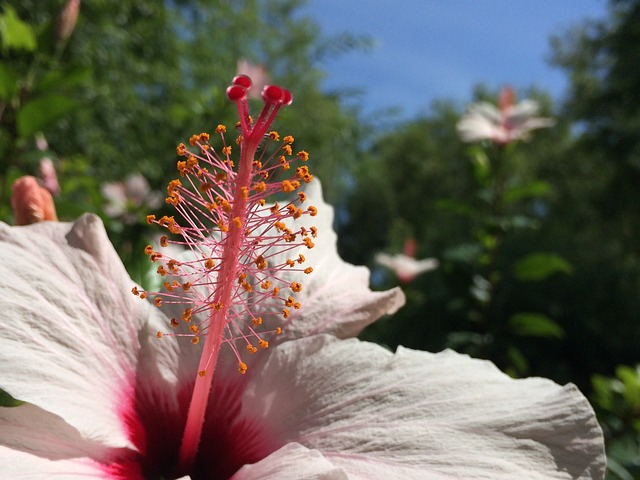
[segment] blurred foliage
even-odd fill
[[[241,59],[265,66],[272,82],[286,86],[294,93],[294,105],[280,114],[277,129],[296,136],[296,145],[311,152],[314,173],[322,180],[327,200],[335,205],[340,254],[349,262],[371,266],[373,287],[381,289],[396,285],[398,280],[372,262],[376,251],[399,252],[407,237],[417,238],[417,258],[437,256],[442,266],[403,285],[408,303],[395,317],[376,322],[362,337],[393,347],[399,345],[435,351],[447,347],[488,359],[513,376],[538,375],[576,384],[591,398],[606,432],[611,479],[639,478],[639,378],[637,366],[640,331],[640,211],[637,207],[640,172],[640,0],[611,0],[609,17],[581,25],[553,39],[554,63],[567,72],[571,88],[561,104],[536,89],[519,88],[519,95],[539,101],[543,115],[557,118],[556,127],[535,132],[530,141],[505,146],[462,143],[455,127],[463,112],[461,104],[438,100],[424,116],[400,123],[365,121],[343,92],[322,92],[320,62],[328,56],[370,47],[371,40],[347,34],[324,38],[317,24],[300,13],[303,0],[95,0],[83,2],[78,20],[63,36],[61,13],[67,1],[9,0],[0,5],[0,219],[11,222],[10,186],[19,175],[38,175],[42,159],[50,159],[56,168],[61,190],[55,199],[60,219],[69,220],[88,210],[99,214],[134,280],[144,282],[149,269],[141,250],[153,234],[143,220],[175,170],[175,145],[195,133],[212,130],[218,123],[235,124],[235,107],[225,99],[225,90]],[[479,85],[470,100],[496,102],[497,92]],[[0,390],[0,405],[13,400]]]
[[[20,0],[4,3],[2,21],[2,62],[0,66],[0,218],[10,220],[9,187],[20,174],[37,175],[41,158],[53,159],[62,189],[56,203],[60,219],[71,219],[86,211],[96,212],[104,218],[110,236],[136,280],[142,280],[139,253],[151,234],[143,221],[146,205],[139,205],[137,224],[107,215],[101,188],[108,182],[122,182],[129,174],[141,172],[154,190],[163,191],[166,183],[175,173],[175,146],[194,133],[212,130],[219,123],[236,124],[235,107],[224,94],[241,58],[266,67],[272,83],[285,85],[295,93],[294,104],[305,107],[284,109],[276,126],[283,134],[295,133],[296,145],[309,151],[315,160],[314,175],[333,180],[324,185],[327,198],[337,203],[344,190],[349,173],[366,130],[355,110],[342,108],[339,94],[329,95],[320,92],[322,73],[315,64],[324,57],[369,46],[369,39],[345,34],[330,38],[322,37],[316,23],[298,13],[301,0],[249,0],[238,2],[225,0],[125,1],[97,0],[82,3],[80,15],[70,38],[60,39],[58,33],[59,18],[65,1]],[[47,147],[37,146],[37,137],[46,139]],[[258,100],[254,108],[263,108]]]
[[[608,456],[609,478],[628,480],[640,478],[640,363],[634,367],[626,366],[618,366],[615,370],[615,377],[610,377],[597,374],[592,377],[593,394],[591,399],[600,419],[608,446]]]

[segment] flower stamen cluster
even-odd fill
[[[180,318],[171,318],[170,325],[176,329],[182,324],[188,324],[187,330],[157,333],[160,338],[165,335],[190,336],[194,345],[212,331],[214,320],[224,323],[224,342],[230,345],[238,358],[240,373],[246,372],[246,365],[241,359],[241,342],[249,352],[256,352],[255,344],[264,349],[269,343],[263,338],[268,334],[281,334],[281,326],[267,331],[259,331],[264,315],[288,317],[292,308],[300,309],[300,302],[292,300],[294,294],[301,292],[302,286],[299,282],[289,283],[278,273],[285,269],[311,273],[312,268],[304,264],[305,258],[302,254],[274,263],[273,258],[283,258],[282,253],[295,250],[302,245],[313,248],[317,230],[314,226],[300,226],[293,230],[286,220],[317,215],[317,208],[307,205],[305,192],[299,191],[290,201],[267,204],[267,198],[294,192],[313,179],[307,165],[294,165],[308,161],[308,152],[292,152],[293,137],[287,136],[281,141],[276,130],[261,136],[262,147],[255,158],[243,152],[238,168],[232,159],[233,147],[225,140],[226,126],[218,125],[214,133],[219,139],[217,149],[207,132],[191,136],[189,146],[178,144],[177,153],[182,159],[177,162],[179,177],[168,183],[166,202],[175,208],[177,216],[147,216],[147,221],[164,227],[170,233],[160,238],[160,250],[148,245],[145,250],[151,261],[158,263],[157,273],[164,278],[164,289],[159,292],[142,292],[134,288],[134,294],[153,298],[156,305],[177,304],[185,306]],[[251,148],[255,129],[250,118],[241,124],[242,133],[235,142],[240,146]],[[192,251],[191,259],[176,258],[162,251],[171,245]],[[258,122],[264,123],[273,121],[273,106],[268,103]],[[267,304],[271,306],[266,309],[260,308],[261,316],[254,315],[255,308]],[[239,96],[235,84],[230,89],[230,98]],[[223,299],[223,292],[230,284],[232,292]],[[268,98],[274,95],[273,87],[267,87]],[[233,253],[227,247],[232,243],[238,244]],[[281,300],[281,308],[276,309],[274,299]],[[246,111],[241,103],[241,114]]]
[[[303,288],[302,283],[286,280],[289,271],[313,272],[300,250],[313,248],[317,230],[313,225],[302,225],[302,217],[314,217],[318,210],[308,203],[302,186],[313,179],[306,164],[310,155],[304,150],[294,153],[292,136],[282,137],[269,129],[279,109],[291,103],[292,97],[289,91],[276,86],[266,86],[261,94],[265,104],[256,122],[249,114],[247,94],[252,82],[247,76],[237,76],[227,91],[227,97],[237,105],[240,119],[236,127],[241,131],[234,144],[225,140],[226,126],[218,125],[212,138],[208,133],[193,134],[188,143],[177,146],[179,177],[168,183],[166,202],[175,209],[176,215],[159,217],[150,214],[146,220],[169,231],[159,239],[160,249],[147,246],[145,252],[158,266],[156,271],[163,279],[163,290],[154,292],[133,288],[134,295],[153,300],[156,306],[175,304],[179,306],[180,315],[170,320],[172,331],[158,333],[159,339],[165,335],[188,336],[194,344],[204,342],[180,454],[182,469],[187,469],[195,457],[211,382],[221,345],[228,344],[237,356],[239,373],[246,374],[248,366],[242,359],[243,352],[254,353],[269,346],[268,335],[281,333],[282,329],[273,319],[283,322],[302,304],[295,297]],[[182,253],[172,256],[170,247],[178,247]]]

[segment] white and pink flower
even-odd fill
[[[486,140],[502,145],[514,142],[518,140],[528,140],[531,130],[551,127],[556,124],[553,118],[538,117],[539,105],[534,100],[526,100],[514,105],[514,91],[508,87],[501,92],[499,108],[487,102],[482,102],[471,104],[457,125],[458,132],[463,141],[472,142]]]
[[[73,223],[44,222],[24,227],[0,226],[0,310],[4,324],[0,332],[0,388],[24,404],[0,409],[0,464],[6,478],[19,479],[307,479],[575,479],[602,478],[604,470],[603,434],[586,399],[573,385],[563,387],[543,378],[512,380],[490,363],[448,351],[437,354],[400,349],[395,354],[377,345],[349,338],[384,314],[396,312],[404,300],[400,289],[372,293],[368,287],[368,270],[345,263],[337,256],[332,209],[323,202],[317,179],[293,197],[310,202],[318,234],[312,250],[301,240],[305,216],[296,209],[277,226],[268,212],[281,211],[279,206],[252,202],[254,189],[245,190],[247,178],[221,174],[217,188],[233,184],[248,203],[226,209],[220,190],[220,209],[204,203],[201,215],[183,209],[183,221],[158,221],[184,242],[185,258],[155,259],[177,267],[173,278],[192,281],[191,285],[153,293],[134,288],[145,300],[131,296],[131,281],[97,217],[87,214]],[[244,91],[235,88],[229,95],[238,105],[243,120],[240,164],[248,159],[259,176],[268,163],[253,165],[255,149],[274,115],[272,102],[289,103],[282,89],[266,93],[266,116],[249,123]],[[269,301],[242,284],[253,275],[256,279],[268,270],[285,286],[305,280],[303,289],[293,288],[300,306],[282,318],[271,311],[284,300],[275,291]],[[211,179],[191,162],[182,169],[195,188],[188,190],[174,183],[167,198],[180,211],[182,202],[205,200]],[[189,300],[211,304],[158,339],[155,332],[167,330]],[[278,329],[283,333],[270,335],[268,347],[242,353],[236,346]],[[302,252],[313,265],[313,276],[285,261]],[[200,245],[193,240],[207,230],[201,223],[209,218],[220,228]],[[194,422],[194,403],[203,407],[202,420]],[[283,245],[277,241],[275,231],[288,236]],[[264,323],[253,323],[257,312],[266,317]],[[207,153],[199,136],[193,143]],[[253,249],[262,243],[270,247],[263,252]],[[215,242],[227,242],[219,252]],[[228,292],[219,284],[234,285]],[[235,84],[247,89],[245,79]],[[198,297],[209,289],[211,297]]]

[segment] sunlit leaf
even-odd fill
[[[509,322],[512,332],[518,336],[537,337],[562,338],[565,333],[561,326],[557,324],[554,320],[543,314],[527,312],[522,312],[514,314],[510,317]]]
[[[627,404],[631,407],[640,406],[640,372],[635,368],[628,366],[618,366],[616,369],[616,376],[623,382],[624,386],[623,396]]]
[[[22,21],[17,15],[15,11],[10,5],[4,4],[4,13],[0,15],[0,34],[2,41],[4,50],[12,49],[19,50],[34,51],[37,46],[36,37],[30,25]]]
[[[538,281],[543,280],[556,273],[562,273],[571,274],[573,269],[570,263],[558,255],[538,252],[530,254],[520,259],[514,266],[514,274],[519,280],[526,281]]]

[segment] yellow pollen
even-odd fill
[[[282,333],[282,329],[279,327],[277,327],[275,331],[276,336],[277,335],[280,335]]]
[[[298,195],[301,203],[305,202],[307,198],[306,194],[303,192],[299,192]]]
[[[160,297],[156,297],[154,300],[154,302],[155,306],[160,307],[162,304],[162,299]]]
[[[312,267],[308,267],[302,271],[306,274],[309,274],[313,272],[313,268]]]
[[[298,282],[294,282],[292,283],[291,283],[290,287],[292,291],[297,293],[301,291],[302,287],[302,285]]]
[[[157,269],[157,274],[161,275],[162,276],[166,276],[167,272],[164,267],[165,266],[160,265]]]
[[[146,220],[148,224],[151,224],[155,221],[156,217],[155,215],[151,214],[146,216]]]
[[[287,310],[286,308],[282,310],[283,316],[285,319],[289,317],[290,313],[288,309]]]
[[[292,149],[290,145],[284,145],[283,148],[284,152],[288,155],[292,155]]]
[[[234,225],[238,228],[242,228],[242,223],[240,217],[234,217],[233,220]]]
[[[156,333],[156,337],[159,339],[163,337],[163,333],[159,331]]]
[[[259,343],[260,348],[264,349],[268,348],[269,344],[268,342],[264,340],[260,340]]]
[[[294,186],[294,183],[288,180],[284,180],[281,185],[282,185],[282,190],[286,193],[290,193],[294,191],[297,187]]]
[[[245,374],[247,370],[247,366],[245,363],[241,362],[240,362],[238,366],[238,369],[239,373],[244,375]]]
[[[141,292],[140,294],[140,298],[142,299],[146,299],[147,297],[147,293],[145,292]]]
[[[317,208],[314,206],[309,206],[307,210],[307,211],[310,215],[311,216],[316,216],[317,214]]]
[[[168,241],[168,237],[166,235],[162,235],[160,239],[160,244],[162,247],[166,247],[168,246],[167,239]]]
[[[226,131],[226,126],[220,124],[216,127],[215,132],[216,133],[225,133]]]
[[[266,186],[265,182],[261,182],[263,181],[256,183],[254,186],[254,190],[258,193],[262,193],[266,191]]]
[[[196,336],[192,337],[191,342],[191,343],[195,345],[196,344],[198,344],[200,340],[199,337]]]
[[[309,154],[305,150],[302,150],[296,154],[302,161],[307,161],[309,158]]]
[[[199,327],[197,325],[193,324],[190,326],[190,330],[194,333],[198,333],[199,329]]]
[[[192,146],[196,146],[197,143],[199,139],[200,138],[196,135],[192,135],[189,140],[189,144]]]
[[[181,285],[181,286],[184,291],[188,291],[191,287],[192,286],[191,282],[185,282],[185,283]]]
[[[198,374],[201,378],[202,377],[206,376],[206,370],[200,370],[199,372],[198,370]]]
[[[303,243],[310,249],[314,247],[315,245],[308,236],[303,239]]]
[[[188,153],[188,151],[185,146],[184,143],[180,143],[176,148],[176,151],[179,156],[186,156]]]
[[[215,265],[215,263],[212,258],[207,258],[204,263],[205,268],[209,270],[213,269]]]
[[[292,144],[294,141],[294,137],[290,135],[288,135],[283,138],[283,143],[286,144]]]
[[[179,326],[179,322],[174,318],[173,317],[170,321],[171,326],[175,328]]]
[[[144,250],[144,252],[146,255],[150,255],[153,254],[153,247],[151,245],[147,245]]]
[[[256,265],[259,270],[264,270],[268,266],[267,262],[262,255],[259,255],[256,259],[255,261]]]
[[[231,154],[232,148],[231,146],[225,146],[224,148],[223,146],[222,153],[225,154],[227,156],[229,156]]]
[[[190,322],[191,320],[192,310],[191,308],[187,308],[183,311],[182,315],[182,319],[186,322]]]
[[[272,131],[268,133],[269,138],[275,141],[278,141],[279,139],[279,135],[277,131]]]
[[[256,326],[260,326],[263,322],[263,321],[262,317],[254,317],[252,320],[253,325]]]
[[[268,290],[271,286],[271,282],[267,280],[261,283],[261,288],[265,290]]]
[[[272,297],[276,298],[277,297],[279,293],[279,289],[278,287],[274,287],[273,291],[272,292]]]
[[[133,295],[138,296],[140,295],[140,293],[136,286],[134,286],[131,290],[131,291]]]
[[[297,260],[298,263],[301,264],[305,262],[306,258],[303,256],[305,255],[299,254],[299,256]]]

